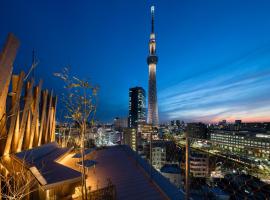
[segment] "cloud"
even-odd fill
[[[159,106],[161,115],[165,115],[167,119],[182,119],[194,121],[217,121],[223,119],[227,119],[232,120],[237,119],[241,119],[249,121],[270,120],[270,93],[270,49],[262,49],[264,50],[259,50],[225,66],[220,67],[218,66],[209,72],[207,72],[183,81],[160,92],[159,99]]]

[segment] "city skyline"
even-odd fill
[[[270,121],[270,96],[268,92],[270,88],[270,41],[269,2],[263,1],[245,3],[241,1],[229,4],[222,0],[217,4],[213,1],[203,4],[198,3],[194,6],[190,3],[172,1],[168,3],[158,1],[154,2],[159,12],[156,17],[158,45],[158,53],[161,58],[157,72],[157,82],[158,98],[161,122],[173,119],[208,122],[213,121],[242,119],[244,121]],[[61,2],[51,4],[47,2],[13,2],[3,1],[1,8],[0,21],[2,27],[0,35],[3,39],[8,32],[14,32],[22,42],[19,55],[15,63],[15,71],[26,70],[30,67],[32,50],[34,48],[40,61],[35,75],[46,80],[45,87],[53,88],[61,95],[61,85],[51,74],[70,64],[73,72],[100,85],[99,105],[97,118],[103,121],[110,121],[116,116],[128,116],[128,91],[130,87],[141,86],[147,90],[148,68],[145,59],[147,52],[150,16],[149,9],[152,3],[148,2],[141,3],[118,1],[114,3],[107,1],[92,3],[85,2],[79,5],[67,2],[65,7],[61,8]],[[119,30],[113,33],[112,29]],[[21,5],[15,7],[15,3]],[[131,69],[134,73],[130,74]]]

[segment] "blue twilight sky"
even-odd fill
[[[79,77],[88,78],[95,84],[100,85],[99,102],[97,118],[103,121],[110,121],[116,116],[127,116],[128,110],[128,88],[135,86],[141,86],[147,90],[148,76],[148,68],[146,61],[150,28],[150,6],[153,2],[156,6],[156,23],[157,53],[159,57],[159,62],[157,66],[157,77],[159,112],[161,120],[180,119],[191,121],[210,121],[242,119],[248,121],[270,121],[270,0],[161,0],[157,1],[133,0],[83,0],[79,1],[69,0],[46,0],[42,1],[34,0],[0,0],[0,45],[2,46],[8,32],[12,32],[21,40],[21,46],[15,64],[15,72],[28,69],[31,63],[32,48],[36,50],[40,63],[36,71],[36,77],[44,79],[44,87],[53,88],[56,93],[60,94],[62,90],[62,83],[51,74],[60,71],[64,66],[71,65],[71,71]]]

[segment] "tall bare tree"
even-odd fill
[[[54,75],[64,81],[64,87],[66,91],[63,95],[62,101],[63,101],[66,111],[65,118],[71,120],[75,122],[79,125],[80,129],[80,138],[81,142],[80,142],[82,162],[82,198],[87,200],[86,173],[84,162],[85,156],[85,140],[87,124],[94,124],[94,118],[96,111],[96,102],[97,97],[98,87],[90,84],[88,80],[78,78],[69,74],[69,68],[65,67],[61,73],[54,73]]]

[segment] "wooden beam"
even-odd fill
[[[0,155],[2,155],[2,153],[4,149],[4,142],[6,139],[3,140],[6,137],[6,101],[11,77],[13,69],[13,63],[15,59],[19,45],[19,41],[13,34],[9,34],[7,38],[4,46],[1,52],[0,53],[0,101],[0,137],[2,140],[0,138]]]
[[[33,112],[33,116],[30,131],[30,139],[28,148],[30,149],[35,146],[37,145],[38,141],[38,133],[35,133],[36,127],[36,123],[38,123],[39,115],[39,105],[41,89],[42,85],[42,81],[40,81],[38,86],[34,88],[34,99]]]
[[[17,115],[20,110],[20,99],[23,82],[24,76],[24,72],[21,72],[19,76],[17,85],[16,90],[14,87],[14,99],[12,100],[14,104],[15,105],[12,105],[11,111],[10,116],[11,114],[11,119],[10,126],[8,132],[6,143],[4,151],[4,155],[8,155],[10,152],[12,141],[13,138],[15,125],[16,125]]]
[[[32,117],[32,112],[30,109],[27,116],[26,128],[25,133],[25,139],[23,141],[23,147],[24,151],[26,148],[27,150],[30,142],[31,127]]]
[[[19,152],[22,150],[23,142],[26,137],[25,134],[26,134],[25,131],[27,123],[28,113],[30,112],[30,108],[32,101],[32,90],[34,82],[32,78],[31,82],[27,82],[25,88],[25,94],[24,107],[22,115],[22,117],[20,125],[19,135],[20,135],[16,151]]]
[[[51,116],[51,112],[52,108],[51,110],[52,104],[53,92],[52,90],[49,96],[50,100],[49,98],[49,104],[47,110],[46,124],[45,135],[45,140],[44,142],[45,144],[49,142],[50,140],[50,134],[49,129],[50,131]]]
[[[52,124],[51,131],[51,135],[50,139],[51,137],[51,142],[54,142],[55,140],[55,132],[56,118],[56,110],[57,100],[57,96],[56,96],[52,99],[54,99],[53,102],[53,109]]]
[[[44,127],[46,123],[46,113],[48,94],[48,90],[44,90],[46,91],[42,91],[42,106],[41,117],[39,133],[38,146],[39,146],[45,141],[44,136],[45,136],[44,132],[45,134],[45,129]]]

